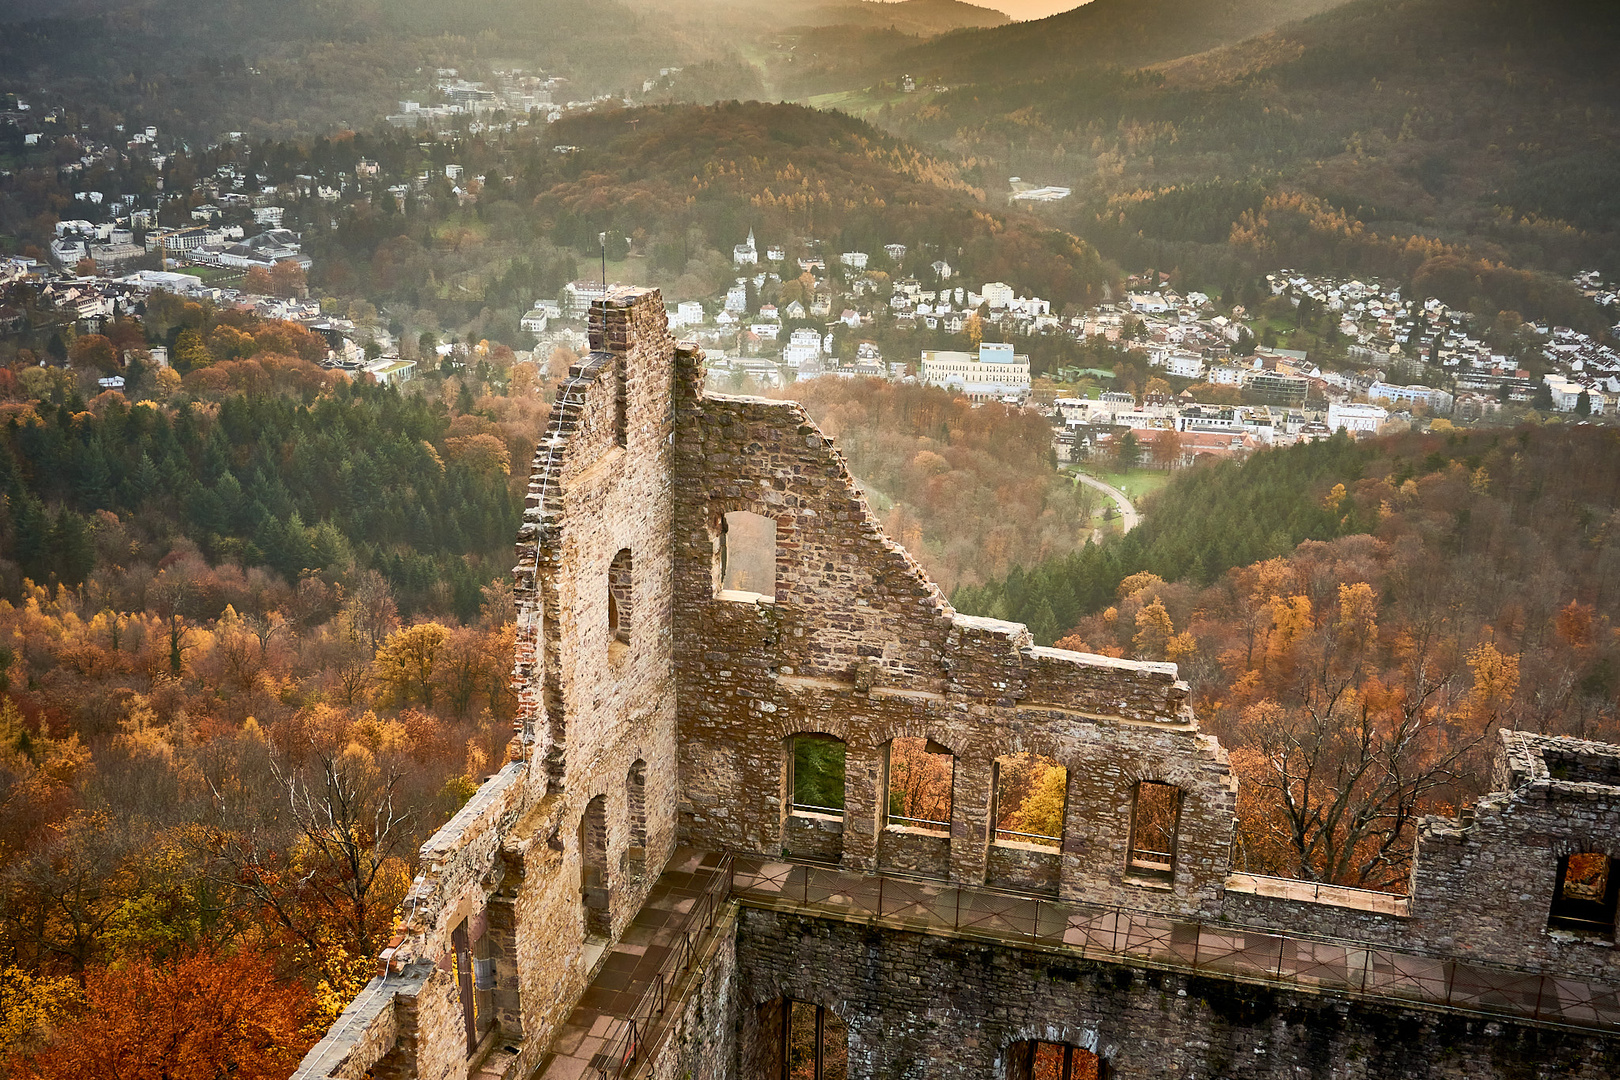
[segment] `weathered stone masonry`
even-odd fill
[[[622,290],[591,313],[592,353],[570,372],[536,456],[518,551],[520,721],[509,762],[429,844],[380,974],[304,1063],[300,1076],[527,1077],[592,979],[596,961],[631,921],[676,845],[812,859],[862,873],[887,873],[1197,920],[1312,934],[1619,983],[1612,936],[1548,927],[1561,858],[1582,851],[1620,857],[1620,750],[1505,732],[1495,792],[1459,819],[1424,822],[1409,900],[1317,889],[1230,873],[1235,784],[1221,746],[1200,731],[1174,667],[1036,648],[1023,626],[958,615],[907,553],[883,535],[833,445],[793,402],[704,394],[702,354],[670,339],[657,292]],[[786,997],[821,1004],[848,1023],[851,1077],[1006,1076],[1010,1043],[1041,1038],[1101,1052],[1114,1076],[1615,1075],[1612,1044],[1603,1038],[1255,986],[745,907],[726,926],[648,1075],[752,1078],[769,1058],[759,1012]],[[990,818],[996,759],[1028,750],[1068,769],[1061,846],[998,841]],[[926,739],[955,758],[948,831],[887,825],[887,748],[895,737]],[[1142,874],[1126,865],[1136,789],[1143,780],[1173,785],[1181,795],[1172,874]],[[789,785],[793,737],[818,733],[843,741],[843,814],[793,813]],[[776,531],[771,592],[726,591],[727,514],[754,515]],[[461,970],[477,961],[489,980],[479,985]]]

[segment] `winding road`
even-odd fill
[[[1141,519],[1140,514],[1122,491],[1088,474],[1082,472],[1075,474],[1079,482],[1102,492],[1114,499],[1120,510],[1122,522],[1122,535],[1129,532],[1139,524]]]

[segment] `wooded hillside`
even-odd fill
[[[1184,472],[1148,504],[1147,521],[1124,539],[1022,571],[982,589],[959,589],[953,601],[964,611],[1030,621],[1038,636],[1072,649],[1178,662],[1204,725],[1221,737],[1244,784],[1239,809],[1243,861],[1261,872],[1401,889],[1417,814],[1449,809],[1487,789],[1492,733],[1503,725],[1607,741],[1620,740],[1620,453],[1611,429],[1554,426],[1388,438],[1357,444],[1341,439],[1260,453],[1243,465],[1221,464]]]

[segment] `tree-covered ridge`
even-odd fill
[[[1168,582],[1204,586],[1222,580],[1228,571],[1287,555],[1303,542],[1396,530],[1433,546],[1435,559],[1466,564],[1488,556],[1493,564],[1477,571],[1483,581],[1556,575],[1559,591],[1598,601],[1601,614],[1620,597],[1602,570],[1618,554],[1611,520],[1620,506],[1620,467],[1612,431],[1578,426],[1401,436],[1356,442],[1344,437],[1260,452],[1241,464],[1222,462],[1186,470],[1145,503],[1145,521],[1125,537],[1015,571],[980,588],[961,587],[951,598],[962,611],[1027,622],[1039,641],[1049,643],[1115,602],[1121,581],[1146,572]],[[1458,468],[1477,478],[1478,486],[1436,488],[1459,501],[1440,505],[1411,502],[1425,479]]]
[[[484,70],[512,59],[567,77],[587,95],[632,85],[663,67],[712,56],[718,49],[614,0],[577,4],[559,0],[481,0],[449,5],[417,0],[290,0],[268,5],[239,0],[128,0],[66,4],[19,1],[0,14],[0,71],[17,79],[2,88],[36,96],[42,87],[62,93],[99,118],[111,114],[190,138],[213,138],[226,129],[289,136],[355,125],[370,127],[395,110],[400,96],[420,96],[437,66]]]
[[[1333,8],[1345,0],[1093,0],[1047,18],[988,29],[958,31],[884,57],[886,67],[913,72],[920,80],[986,83],[1026,74],[1033,76],[1092,67],[1135,67],[1198,53],[1241,40]]]
[[[1320,495],[1335,483],[1353,482],[1366,464],[1367,451],[1343,435],[1328,440],[1260,453],[1243,463],[1220,462],[1181,472],[1160,492],[1145,503],[1145,521],[1124,537],[1101,544],[1090,543],[1063,557],[1012,570],[1004,579],[956,590],[951,601],[964,612],[1028,623],[1039,642],[1049,645],[1080,620],[1110,603],[1121,580],[1144,570],[1170,581],[1187,579],[1205,583],[1232,568],[1288,552],[1299,542],[1366,530],[1367,523],[1354,506],[1328,510]]]
[[[594,239],[602,228],[623,232],[697,228],[708,241],[726,251],[753,227],[762,244],[778,240],[793,247],[800,236],[837,242],[838,251],[878,251],[884,243],[930,244],[969,280],[1012,280],[1058,303],[1091,303],[1099,299],[1110,276],[1091,247],[1026,215],[989,210],[955,166],[851,117],[788,105],[734,102],[710,107],[668,106],[567,118],[552,127],[552,138],[580,149],[535,172],[546,180],[535,205],[558,218],[556,237],[569,241],[582,228]]]
[[[1447,300],[1565,321],[1577,304],[1555,280],[1526,280],[1523,271],[1545,272],[1556,279],[1581,266],[1613,267],[1620,211],[1605,180],[1620,142],[1613,54],[1620,37],[1620,15],[1613,6],[1562,0],[1548,4],[1511,0],[1354,0],[1333,10],[1243,43],[1142,70],[1044,68],[986,77],[933,97],[908,99],[884,114],[882,123],[927,143],[949,146],[1001,171],[1075,186],[1077,195],[1056,218],[1121,262],[1179,270],[1190,284],[1227,284],[1276,265],[1412,279],[1431,260],[1457,260],[1464,269]]]
[[[175,410],[112,401],[98,412],[71,412],[66,404],[11,416],[0,444],[0,481],[8,495],[3,549],[22,577],[78,587],[94,567],[95,547],[90,518],[103,513],[130,517],[157,531],[166,523],[190,536],[208,557],[271,567],[292,581],[307,572],[343,574],[355,565],[379,569],[406,597],[422,595],[440,580],[450,582],[457,610],[476,610],[479,587],[499,573],[519,515],[504,475],[441,459],[434,447],[447,433],[451,417],[424,399],[346,382],[310,405],[275,396],[235,394],[214,407],[191,405]]]

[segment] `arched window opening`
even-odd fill
[[[629,549],[621,549],[614,557],[609,567],[607,606],[610,637],[610,654],[616,658],[628,650],[633,626],[633,557]]]
[[[781,1049],[781,1080],[848,1080],[848,1027],[837,1014],[820,1005],[784,999],[782,1004]]]
[[[604,939],[611,936],[611,908],[607,860],[607,837],[605,796],[597,795],[588,803],[579,825],[579,844],[581,863],[581,892],[586,937]]]
[[[1578,852],[1565,855],[1559,859],[1557,884],[1549,916],[1549,927],[1612,937],[1616,926],[1617,900],[1620,894],[1620,862],[1601,852]]]
[[[1141,781],[1136,785],[1127,868],[1133,873],[1168,878],[1173,875],[1182,791],[1173,785],[1152,781]]]
[[[1061,847],[1067,790],[1067,769],[1049,757],[1026,752],[998,758],[995,763],[994,807],[995,839],[996,843],[1021,843],[1053,848]]]
[[[776,521],[744,510],[725,514],[721,520],[719,544],[719,586],[723,598],[752,601],[757,599],[774,600],[776,588]]]
[[[1105,1080],[1108,1074],[1105,1063],[1098,1055],[1081,1047],[1037,1040],[1014,1043],[1008,1050],[1008,1080]]]
[[[832,815],[842,816],[845,808],[845,745],[842,740],[826,735],[801,735],[793,737],[790,759],[791,772],[789,788],[792,813]]]
[[[911,737],[897,737],[889,743],[887,825],[948,832],[951,820],[954,773],[954,757],[949,749],[931,740]]]

